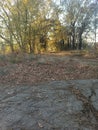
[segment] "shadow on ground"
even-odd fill
[[[97,130],[98,128],[98,80],[72,80],[68,81],[54,81],[35,86],[15,86],[17,87],[10,86],[12,87],[2,86],[0,88],[0,130],[68,130]]]

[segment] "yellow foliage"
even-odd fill
[[[26,4],[27,4],[28,0],[23,0],[23,3]]]
[[[1,45],[0,52],[0,53],[5,54],[11,53],[11,50],[10,45],[3,45],[2,47]],[[14,44],[13,48],[14,48],[15,51],[19,51],[20,50],[18,44]]]
[[[58,52],[59,51],[57,46],[54,40],[50,40],[52,41],[48,42],[47,49],[48,52]]]
[[[0,53],[5,54],[7,54],[11,52],[10,46],[8,45],[3,45],[5,46],[1,46],[0,51]]]

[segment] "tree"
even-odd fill
[[[1,3],[0,8],[2,12],[0,16],[1,21],[3,21],[3,25],[5,28],[5,30],[2,29],[2,35],[0,37],[4,40],[10,43],[11,43],[11,47],[13,45],[12,40],[15,43],[17,43],[22,51],[26,51],[26,49],[29,45],[29,48],[30,52],[34,50],[34,44],[35,35],[37,35],[38,31],[39,30],[37,26],[38,26],[38,21],[37,21],[41,16],[40,17],[41,6],[44,5],[44,1],[36,0],[24,0],[26,1],[20,0],[15,0],[14,2],[6,0],[6,1]],[[8,30],[8,38],[4,37],[3,32],[5,35],[6,30]]]
[[[92,8],[94,13],[93,14],[93,18],[92,22],[93,30],[95,31],[93,31],[95,39],[94,37],[95,40],[94,45],[94,46],[96,50],[96,39],[98,26],[98,0],[95,0],[95,2],[91,4],[91,8]]]
[[[7,3],[3,1],[3,2],[0,3],[0,10],[1,12],[0,17],[0,21],[2,26],[1,27],[1,31],[0,35],[1,39],[3,39],[6,43],[10,44],[10,45],[12,52],[14,51],[13,44],[13,39],[12,34],[13,32],[12,31],[11,20],[8,14],[9,12],[10,11],[6,10],[7,6]],[[8,4],[8,6],[10,2],[9,0]]]
[[[85,34],[85,32],[89,27],[90,26],[93,15],[93,11],[90,5],[91,5],[91,2],[88,0],[87,1],[83,0],[75,0],[77,1],[71,0],[63,0],[63,3],[66,3],[62,5],[63,7],[65,10],[66,14],[65,12],[65,27],[66,25],[68,29],[66,30],[68,30],[67,33],[69,36],[70,42],[71,42],[70,44],[74,50],[76,47],[76,42],[78,42],[78,48],[81,49],[82,47],[82,37],[84,32]],[[65,5],[65,9],[64,6]]]
[[[52,38],[55,45],[62,42],[59,41],[63,41],[63,44],[68,38],[68,45],[71,49],[75,49],[77,48],[81,49],[83,44],[82,41],[83,37],[86,32],[90,30],[90,26],[92,21],[92,17],[94,17],[93,13],[94,13],[95,8],[96,7],[92,8],[92,3],[87,0],[61,0],[61,4],[56,2],[53,0],[5,0],[0,3],[0,12],[1,10],[0,16],[1,30],[0,37],[5,43],[9,44],[12,51],[13,52],[15,48],[14,47],[15,44],[17,44],[22,52],[27,52],[34,53],[35,51],[40,52],[41,48],[47,51],[48,45],[51,40],[48,40]],[[63,47],[58,46],[60,48],[59,49],[64,47],[62,46]]]

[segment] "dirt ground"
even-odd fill
[[[98,80],[72,80],[68,81],[53,81],[39,85],[28,85],[18,86],[20,85],[14,86],[9,87],[7,86],[1,86],[0,84],[0,130],[98,130]],[[95,94],[92,93],[92,87],[94,90]],[[90,98],[91,95],[91,100]]]
[[[65,55],[60,53],[59,55],[55,54],[35,55],[16,55],[16,54],[9,56],[1,56],[0,59],[0,130],[98,130],[98,57],[86,57],[81,55],[73,54],[69,55]]]
[[[14,85],[19,85],[23,84],[25,85],[27,84],[32,85],[49,81],[59,80],[63,80],[82,79],[98,79],[98,58],[96,57],[87,57],[77,54],[73,55],[73,53],[71,54],[66,55],[65,53],[61,53],[59,54],[52,54],[34,55],[25,55],[27,54],[19,55],[14,55],[16,54],[9,56],[2,56],[0,62],[0,82],[1,84]]]

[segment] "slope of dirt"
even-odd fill
[[[34,84],[41,83],[49,81],[58,80],[62,80],[81,79],[97,79],[98,77],[98,59],[96,58],[86,58],[79,56],[74,56],[56,55],[24,55],[20,56],[16,55],[12,57],[11,56],[8,60],[5,56],[5,60],[2,60],[0,63],[0,83],[3,84],[12,85],[25,84]]]

